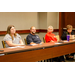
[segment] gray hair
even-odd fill
[[[53,26],[49,26],[47,30],[50,28],[54,29],[53,28]]]

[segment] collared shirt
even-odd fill
[[[3,40],[5,43],[5,46],[8,47],[9,47],[7,43],[5,42],[7,41],[12,41],[12,43],[16,44],[20,44],[21,37],[18,33],[16,37],[13,37],[13,41],[12,38],[9,34],[6,34]]]
[[[45,38],[46,42],[50,42],[51,40],[55,42],[57,41],[57,40],[56,36],[52,33],[48,33],[50,32],[46,33]]]
[[[26,41],[27,39],[27,44],[31,44],[29,43],[33,42],[37,44],[41,43],[41,41],[38,35],[32,35],[31,33],[27,36]]]

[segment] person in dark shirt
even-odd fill
[[[72,26],[71,25],[67,25],[67,31],[64,31],[61,37],[62,40],[67,40],[67,35],[71,35],[70,36],[71,39],[72,35],[74,35],[74,32],[72,30]]]
[[[38,35],[34,34],[36,33],[36,29],[33,25],[30,29],[30,34],[27,36],[26,41],[27,39],[27,44],[31,44],[29,45],[36,44],[42,44],[43,43],[40,39]]]
[[[73,34],[74,36],[74,32],[72,30],[71,35],[68,31],[64,31],[61,37],[62,40],[67,40],[67,35],[70,35],[71,38]]]
[[[71,39],[72,37],[74,34],[74,32],[72,30],[73,26],[72,28],[72,25],[67,25],[67,31],[64,31],[61,37],[61,40],[67,40],[67,34],[68,36],[69,34]],[[72,59],[74,59],[74,53],[66,55],[65,55],[67,60]]]

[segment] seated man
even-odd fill
[[[29,45],[36,44],[42,44],[43,43],[40,39],[38,35],[34,34],[36,33],[36,29],[33,25],[30,29],[30,34],[27,36],[26,41],[27,39],[27,44],[31,44]]]

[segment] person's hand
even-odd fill
[[[43,44],[45,42],[40,42]]]
[[[70,35],[70,39],[74,39],[74,35]]]
[[[72,37],[72,35],[69,36]]]
[[[51,42],[54,42],[52,39]]]
[[[42,42],[39,44],[42,45],[44,43]]]

